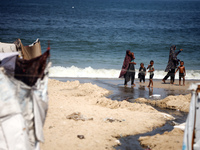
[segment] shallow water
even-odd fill
[[[139,84],[138,80],[135,81],[136,86],[132,88],[130,86],[125,88],[123,84],[124,80],[122,79],[100,79],[82,78],[53,78],[51,79],[56,79],[64,82],[69,81],[73,81],[77,80],[81,83],[90,83],[95,84],[112,92],[111,93],[111,94],[107,96],[109,98],[113,100],[116,100],[121,101],[126,99],[131,102],[135,99],[140,98],[138,97],[144,98],[151,99],[150,96],[155,94],[160,95],[161,100],[162,99],[170,95],[188,94],[191,92],[187,90],[172,90],[161,88],[148,88],[144,86]]]
[[[151,136],[155,135],[159,133],[159,134],[163,134],[165,131],[169,131],[173,130],[173,128],[170,124],[170,122],[167,122],[164,126],[157,128],[154,130],[153,131],[142,134],[140,134],[132,136],[123,137],[119,139],[121,144],[120,146],[114,147],[116,150],[142,150],[146,149],[144,148],[140,145],[139,140],[138,142],[139,137],[144,136]]]
[[[152,136],[158,134],[162,134],[167,131],[169,132],[170,131],[174,129],[173,124],[173,122],[171,121],[167,121],[164,126],[160,127],[157,128],[152,131],[146,133],[135,135],[123,137],[119,139],[121,144],[120,146],[113,147],[117,150],[143,150],[147,147],[142,147],[139,142],[138,139],[142,136]],[[159,111],[167,113],[171,115],[176,119],[173,121],[180,124],[185,122],[187,117],[187,113],[181,112],[174,110],[162,109],[154,107]]]

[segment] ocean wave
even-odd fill
[[[55,66],[50,68],[50,77],[69,77],[86,78],[118,78],[121,70],[113,69],[95,69],[91,67],[81,68],[75,67],[77,66],[65,67],[59,66]],[[186,77],[184,78],[188,79],[199,80],[200,78],[200,70],[186,70]],[[154,79],[162,79],[167,73],[162,70],[156,70],[154,73]],[[136,79],[138,74],[138,69],[136,69],[136,77],[135,75]],[[150,78],[149,77],[147,72],[146,79]],[[177,71],[176,78],[177,80],[178,78],[178,73]]]

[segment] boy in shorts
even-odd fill
[[[146,87],[150,87],[151,84],[153,88],[153,80],[154,72],[155,70],[153,64],[154,66],[154,62],[155,61],[151,60],[149,65],[148,65],[147,69],[149,69],[148,73],[149,71],[150,75],[149,79],[150,77],[149,81],[149,85]]]
[[[181,87],[181,78],[183,78],[183,86],[185,86],[185,77],[186,73],[185,68],[183,65],[184,65],[184,62],[182,61],[181,60],[180,65],[177,69],[175,73],[176,75],[176,73],[179,69],[179,84]]]

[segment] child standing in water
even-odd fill
[[[140,84],[141,82],[142,81],[145,83],[146,69],[147,68],[145,68],[143,63],[141,63],[140,66],[139,70],[139,74]]]
[[[183,65],[184,65],[184,62],[182,61],[181,60],[180,65],[177,69],[175,73],[176,75],[176,73],[179,69],[179,84],[181,87],[181,78],[183,78],[183,86],[185,86],[185,77],[186,73],[185,68]]]
[[[154,72],[155,70],[153,64],[154,66],[154,62],[155,61],[151,60],[149,65],[148,65],[147,69],[149,69],[148,73],[149,71],[150,75],[149,79],[150,77],[149,81],[149,85],[146,87],[150,87],[151,84],[153,88],[153,80]]]

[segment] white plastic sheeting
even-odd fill
[[[39,149],[39,143],[44,141],[43,131],[43,127],[46,116],[48,105],[48,99],[47,90],[48,78],[47,74],[42,80],[38,79],[35,85],[31,87],[27,86],[22,82],[17,80],[11,76],[5,75],[4,71],[0,70],[0,111],[0,150],[32,150]],[[49,71],[50,64],[49,63],[45,70],[45,74]]]
[[[0,52],[3,53],[14,52],[18,51],[16,49],[16,45],[13,43],[4,43],[0,42]]]
[[[17,56],[15,55],[13,56],[12,56],[5,58],[1,61],[0,67],[3,67],[6,71],[7,74],[14,75],[15,68],[16,62],[16,60]],[[2,54],[1,52],[0,54]]]
[[[190,105],[190,110],[188,114],[187,121],[186,119],[186,124],[184,134],[184,136],[182,150],[200,150],[200,93],[197,94],[193,89]]]
[[[195,129],[195,138],[194,142],[195,142],[194,146],[194,150],[200,150],[200,93],[198,93],[198,97],[196,103],[196,114]]]
[[[10,52],[6,53],[0,53],[0,61],[8,57],[19,55],[19,52]]]

